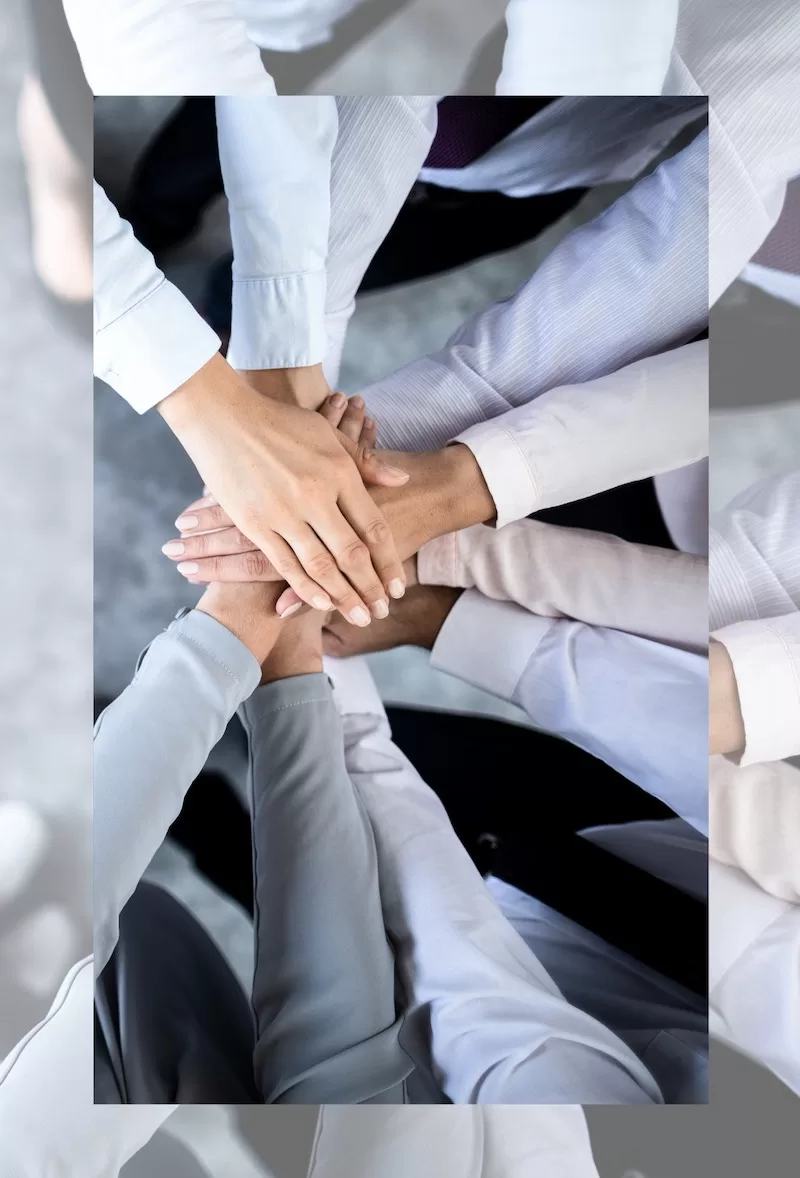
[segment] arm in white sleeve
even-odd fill
[[[708,565],[704,558],[668,549],[627,542],[609,534],[554,525],[524,518],[499,529],[479,525],[434,539],[421,548],[416,559],[419,583],[477,589],[484,596],[500,601],[512,601],[543,617],[565,618],[621,630],[657,641],[704,652],[708,644]]]
[[[386,236],[418,176],[435,134],[437,123],[437,99],[432,96],[338,96],[339,132],[333,153],[331,179],[331,215],[325,312],[328,350],[324,367],[329,386],[336,387],[347,326],[354,310],[356,292],[371,261]]]
[[[677,25],[679,0],[560,0],[509,0],[506,16],[508,34],[496,93],[510,95],[660,95],[666,78]]]
[[[112,953],[118,937],[119,916],[182,806],[186,794],[239,705],[253,692],[260,679],[260,667],[251,652],[226,628],[205,613],[192,610],[155,639],[141,659],[132,683],[100,716],[95,731],[93,857],[95,971],[99,975]]]
[[[749,262],[778,220],[789,180],[800,173],[800,120],[796,117],[800,98],[800,74],[795,67],[800,49],[800,9],[794,0],[768,0],[755,6],[750,0],[682,0],[672,60],[663,93],[678,96],[710,95],[709,256],[709,306],[713,306]]]
[[[740,705],[746,744],[736,763],[746,766],[800,755],[800,611],[772,619],[736,623],[713,633],[712,637],[726,647],[732,663]]]
[[[709,539],[709,618],[712,631],[748,620],[776,618],[800,610],[800,469],[766,478],[744,491],[713,518]]]
[[[522,707],[537,728],[561,736],[600,759],[670,807],[680,817],[705,835],[708,830],[708,687],[707,658],[615,630],[564,620],[539,618],[512,604],[493,601],[470,589],[461,596],[442,627],[431,656],[432,665]]]
[[[104,0],[100,5],[91,0],[64,0],[64,8],[89,85],[95,95],[213,95],[229,93],[275,93],[274,86],[263,66],[258,49],[249,38],[235,0]]]
[[[234,97],[216,98],[220,161],[229,208],[233,253],[232,331],[227,360],[239,370],[308,366],[321,363],[326,353],[325,300],[331,193],[331,158],[337,136],[337,109],[334,97]]]
[[[69,971],[46,1017],[23,1038],[0,1065],[0,1168],[5,1178],[40,1178],[59,1175],[79,1175],[86,1178],[117,1178],[122,1165],[143,1147],[177,1106],[171,1105],[126,1107],[94,1104],[94,985],[91,959],[85,959]]]
[[[103,190],[94,183],[94,372],[118,392],[139,412],[144,412],[165,398],[203,367],[220,349],[220,341],[180,291],[162,275],[151,254],[135,238],[130,225],[121,218]]]
[[[533,403],[549,390],[565,390],[564,400],[571,405],[576,387],[623,371],[637,360],[662,353],[692,338],[706,326],[708,315],[707,239],[708,235],[707,136],[706,132],[639,182],[600,216],[572,231],[559,242],[517,294],[469,319],[442,350],[412,363],[363,391],[370,414],[378,421],[382,443],[391,448],[414,450],[438,449],[471,427]],[[519,478],[531,481],[521,454],[514,465]],[[637,446],[642,453],[651,433],[648,427]],[[701,350],[695,350],[692,374],[697,375]],[[602,389],[586,389],[586,398]],[[676,453],[674,468],[683,461]],[[693,429],[695,412],[686,430]]]
[[[398,954],[398,967],[410,1002],[409,1027],[421,1031],[421,1048],[441,1090],[456,1104],[661,1103],[661,1095],[649,1072],[610,1030],[566,1001],[548,973],[505,919],[452,828],[443,806],[392,740],[388,721],[367,665],[362,659],[327,660],[326,666],[342,716],[347,769],[367,811],[375,834],[386,924]]]
[[[800,906],[767,894],[741,872],[711,859],[709,863],[710,902],[709,919],[709,1026],[711,1033],[725,1040],[771,1069],[791,1089],[800,1096]]]
[[[387,1106],[372,1109],[367,1118],[354,1106],[322,1106],[320,1112],[309,1178],[388,1178],[388,1174],[421,1178],[544,1178],[598,1178],[583,1110],[573,1106],[453,1106],[449,1108],[417,1106],[410,1117],[407,1109]],[[391,1143],[389,1168],[387,1172],[387,1143]]]
[[[778,899],[800,905],[800,770],[788,762],[782,761],[740,768],[724,757],[712,757],[710,764],[709,785],[710,853],[717,861],[739,869],[765,891]]]

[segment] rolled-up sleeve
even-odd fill
[[[714,632],[713,638],[725,646],[732,661],[740,703],[745,735],[745,748],[735,760],[744,766],[771,761],[777,761],[800,754],[800,612],[772,619],[740,622]]]

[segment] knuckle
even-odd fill
[[[265,556],[259,551],[253,551],[244,555],[244,563],[245,569],[249,576],[256,577],[261,576],[265,574],[268,566]]]
[[[313,555],[308,562],[308,570],[313,577],[317,578],[329,576],[335,570],[335,563],[332,557],[326,550]]]
[[[390,540],[391,534],[388,526],[382,518],[379,517],[372,520],[365,528],[365,535],[369,543],[378,544],[382,544]]]
[[[286,580],[290,579],[297,570],[297,563],[293,556],[289,554],[283,554],[274,561],[274,566],[277,572],[282,578]]]
[[[362,566],[370,561],[370,556],[369,551],[365,543],[358,538],[348,543],[342,551],[342,562],[349,567]]]

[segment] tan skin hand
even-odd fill
[[[335,607],[357,625],[369,625],[370,616],[386,616],[389,596],[404,584],[402,565],[386,520],[365,486],[363,473],[356,464],[357,446],[332,428],[323,415],[259,393],[217,355],[194,377],[159,404],[159,411],[176,434],[227,518],[251,541],[248,580],[256,579],[269,566],[289,584],[299,599],[324,612]],[[403,486],[408,476],[362,455],[370,470],[382,467],[381,480]],[[201,532],[201,521],[191,514],[179,524],[182,532]]]
[[[336,657],[348,657],[392,649],[399,646],[412,645],[431,650],[447,617],[463,591],[449,587],[424,585],[410,588],[405,597],[393,610],[387,619],[376,622],[367,630],[358,630],[343,623],[339,615],[331,615],[323,630],[323,649],[326,654]]]
[[[372,492],[393,532],[397,551],[404,560],[416,553],[423,544],[434,537],[495,518],[495,506],[476,461],[467,446],[455,445],[440,451],[423,454],[380,452],[393,464],[401,465],[412,474],[408,486],[401,489],[375,487]],[[195,583],[201,584],[216,579],[238,580],[277,579],[279,573],[265,563],[253,566],[253,543],[237,529],[231,527],[226,512],[212,505],[205,505],[193,511],[200,521],[193,537],[183,533],[180,539],[163,546],[165,554],[185,565],[180,570]],[[329,422],[349,431],[352,436],[366,425],[363,403],[354,398],[345,408],[332,397],[321,409]],[[297,602],[298,597],[288,589],[279,601],[280,610]]]

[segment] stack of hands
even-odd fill
[[[264,528],[264,512],[240,502],[241,490],[227,480],[232,463],[219,461],[221,487],[214,454],[204,461],[194,453],[169,397],[161,409],[208,481],[203,497],[190,504],[176,521],[180,534],[161,549],[191,584],[208,586],[197,607],[227,626],[264,665],[271,651],[280,661],[293,645],[316,647],[319,664],[291,671],[293,675],[321,669],[321,651],[341,657],[409,644],[431,648],[461,590],[441,586],[420,586],[416,574],[416,553],[429,539],[494,518],[495,506],[472,451],[461,443],[429,453],[376,452],[377,424],[367,415],[363,398],[330,393],[317,370],[295,370],[289,375],[268,372],[247,375],[257,389],[260,409],[250,445],[253,469],[266,465],[273,529]],[[269,438],[269,460],[259,450],[260,437]],[[284,469],[274,462],[276,443],[283,451]],[[275,409],[279,409],[279,430],[273,430]],[[286,630],[294,637],[278,641]]]

